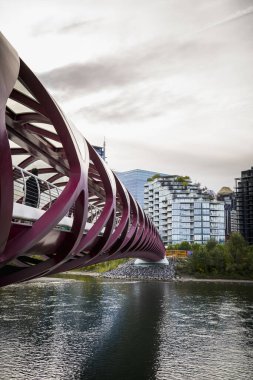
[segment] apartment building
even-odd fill
[[[205,243],[209,240],[214,239],[219,242],[224,242],[225,238],[224,203],[216,200],[214,194],[205,188],[201,188],[200,184],[192,182],[189,177],[184,177],[173,175],[168,176],[161,176],[145,184],[144,197],[144,210],[150,217],[158,229],[163,241],[165,245],[179,243],[183,241],[187,241],[191,243]]]
[[[241,172],[241,177],[236,179],[236,194],[237,208],[238,230],[250,244],[253,244],[253,166],[251,169],[247,170]]]
[[[228,187],[225,186],[221,188],[217,194],[217,200],[219,201],[223,201],[224,203],[225,225],[225,235],[226,239],[228,239],[232,232],[236,232],[238,230],[237,223],[236,202],[236,196],[235,192]]]

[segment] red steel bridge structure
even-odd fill
[[[165,249],[157,230],[140,206],[80,132],[69,122],[60,108],[44,87],[36,76],[22,60],[4,36],[0,34],[0,286],[3,286],[47,275],[75,269],[109,260],[124,258],[140,258],[158,262],[165,257]],[[35,208],[25,204],[25,194],[28,177],[34,177],[39,189],[39,198]],[[38,177],[30,173],[33,167],[38,168]]]

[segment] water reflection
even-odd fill
[[[139,282],[120,286],[122,292],[122,289],[126,295],[124,304],[116,318],[114,318],[111,330],[103,340],[101,345],[96,352],[94,356],[86,363],[82,363],[82,370],[79,379],[154,379],[156,370],[156,357],[159,346],[159,326],[163,313],[162,307],[163,301],[166,291],[166,287],[160,283],[148,283],[144,285]]]
[[[171,379],[252,379],[253,368],[252,355],[252,338],[250,351],[246,349],[248,342],[244,335],[244,321],[252,318],[252,309],[248,308],[253,302],[252,286],[229,284],[189,283],[176,285],[176,292],[172,292],[169,298],[165,301],[164,306],[169,311],[165,316],[160,331],[159,365],[156,376],[157,379],[164,379],[169,372]],[[248,327],[252,336],[252,325]],[[245,313],[242,319],[241,312]]]
[[[63,380],[78,379],[82,380],[103,379],[151,380],[170,379],[252,379],[253,367],[253,285],[194,283],[130,282],[116,282],[93,279],[85,282],[57,279],[46,280],[7,287],[0,290],[1,303],[0,310],[0,380],[58,379]]]

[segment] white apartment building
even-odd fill
[[[225,232],[224,203],[215,200],[213,194],[206,189],[202,189],[199,184],[193,184],[188,177],[181,177],[173,175],[174,176],[163,176],[145,184],[144,191],[144,210],[150,217],[158,229],[162,239],[165,245],[179,243],[185,241],[202,244],[211,239],[215,239],[219,242],[225,242]]]

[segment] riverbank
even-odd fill
[[[183,282],[201,282],[220,283],[246,283],[253,284],[253,280],[236,279],[214,278],[198,278],[191,276],[177,276],[176,279],[176,281]]]
[[[134,265],[134,259],[133,259],[119,265],[117,268],[101,273],[90,271],[76,271],[64,272],[60,274],[57,274],[57,277],[68,278],[73,278],[80,279],[86,277],[91,277],[112,279],[133,280],[157,280],[170,281],[176,279],[175,268],[175,263],[171,262],[167,265],[159,265],[154,264],[146,265]]]
[[[122,265],[114,270],[100,274],[100,277],[114,279],[149,280],[173,281],[178,282],[196,282],[225,283],[246,283],[253,284],[253,280],[242,279],[224,278],[198,278],[193,276],[185,275],[178,275],[176,272],[176,263],[170,262],[168,266],[158,265],[141,266],[135,265],[133,261],[132,263],[126,263]]]
[[[225,283],[246,283],[253,284],[253,280],[242,279],[224,278],[199,278],[185,274],[178,275],[176,272],[176,262],[170,261],[168,266],[160,265],[148,265],[144,266],[140,265],[135,265],[133,260],[129,260],[129,261],[119,265],[118,267],[112,270],[102,273],[91,271],[77,271],[65,272],[56,276],[58,277],[69,278],[81,280],[86,277],[95,278],[100,278],[130,280],[148,280],[165,281],[188,282],[196,282]]]
[[[143,265],[135,265],[134,262],[136,260],[129,260],[129,261],[119,266],[115,269],[102,274],[101,277],[105,278],[114,279],[114,278],[121,279],[144,280],[164,280],[162,281],[174,280],[176,275],[175,272],[175,265],[171,260],[168,265],[153,264]]]

